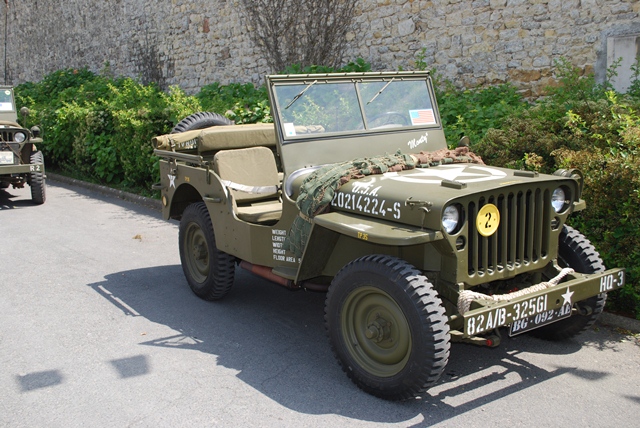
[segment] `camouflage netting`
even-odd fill
[[[484,163],[480,157],[469,151],[468,147],[460,147],[454,150],[444,149],[433,152],[421,152],[417,154],[403,154],[399,152],[391,155],[385,155],[372,158],[362,158],[336,164],[328,165],[317,170],[304,180],[296,204],[300,211],[300,215],[295,219],[284,243],[284,248],[294,253],[297,257],[301,257],[307,242],[314,216],[330,211],[330,204],[337,190],[352,179],[358,179],[369,175],[400,171],[417,167],[426,167],[454,163]]]

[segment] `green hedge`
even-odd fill
[[[158,161],[152,154],[151,138],[156,135],[168,133],[179,119],[200,109],[198,99],[186,96],[179,88],[173,87],[167,94],[154,85],[142,85],[129,78],[112,78],[95,74],[85,69],[70,69],[55,72],[47,76],[39,84],[27,83],[16,87],[17,104],[30,107],[32,114],[28,122],[37,123],[42,127],[44,142],[40,147],[44,154],[48,166],[65,171],[75,176],[88,178],[101,183],[126,187],[137,190],[148,189],[158,176]]]
[[[640,318],[640,223],[637,213],[640,209],[638,151],[640,140],[640,81],[637,76],[627,95],[615,94],[608,85],[597,85],[592,76],[583,76],[565,60],[558,63],[559,86],[549,89],[549,97],[534,103],[526,102],[511,85],[461,90],[434,73],[438,100],[448,143],[453,147],[462,135],[470,136],[473,149],[489,164],[550,173],[559,168],[577,167],[585,174],[587,209],[571,218],[571,223],[587,236],[600,252],[607,265],[627,267],[628,285],[620,292],[612,293],[610,308]],[[56,71],[37,83],[25,83],[16,88],[17,103],[33,110],[28,123],[41,125],[45,142],[42,147],[48,167],[85,179],[150,195],[150,185],[158,180],[158,165],[150,143],[152,136],[168,133],[179,120],[196,111],[211,111],[223,114],[237,123],[272,122],[266,89],[249,83],[224,85],[213,83],[202,88],[198,94],[189,96],[175,86],[165,93],[154,85],[142,85],[132,79],[109,77],[108,69],[98,75],[85,69]],[[369,71],[370,65],[360,59],[339,70],[316,66],[308,69],[292,66],[285,72]]]

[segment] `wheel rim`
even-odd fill
[[[187,262],[187,266],[192,277],[197,283],[204,283],[209,273],[209,250],[205,235],[201,228],[196,223],[190,223],[186,232],[185,251]]]
[[[405,366],[408,360],[412,349],[411,333],[407,319],[395,300],[388,294],[377,288],[370,286],[364,286],[352,291],[346,298],[341,316],[341,328],[347,350],[358,365],[373,375],[380,377],[389,377],[398,374]]]

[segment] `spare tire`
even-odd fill
[[[190,115],[181,120],[172,130],[171,134],[186,132],[186,131],[202,129],[214,126],[221,126],[234,125],[234,122],[221,115],[210,112],[199,112]]]

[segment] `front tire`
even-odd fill
[[[44,203],[46,199],[46,184],[44,171],[35,171],[30,173],[29,183],[30,185],[32,199],[34,203],[39,205]],[[41,151],[37,151],[31,155],[30,160],[30,164],[40,164],[44,165],[44,160],[43,155]]]
[[[592,326],[604,308],[606,300],[606,292],[573,304],[579,311],[567,318],[531,331],[532,335],[541,339],[557,341],[568,339],[579,334]],[[589,240],[582,234],[570,226],[564,226],[560,235],[558,260],[560,267],[571,267],[577,272],[586,274],[600,272],[607,270],[599,254]]]
[[[182,216],[179,229],[179,248],[182,267],[189,286],[196,295],[205,300],[218,300],[225,296],[234,284],[235,260],[233,256],[217,249],[214,233],[209,213],[204,202],[197,202],[190,205],[186,208]]]
[[[326,298],[325,311],[326,327],[333,351],[342,368],[353,382],[363,390],[375,396],[390,400],[403,400],[419,396],[439,379],[448,361],[450,344],[449,326],[441,301],[431,283],[413,266],[398,258],[382,255],[369,255],[351,262],[339,271],[333,280]]]

